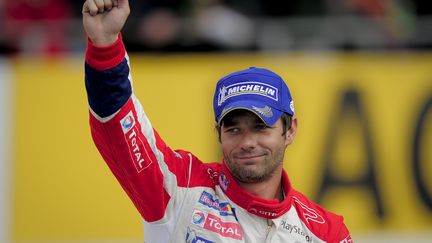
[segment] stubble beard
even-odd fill
[[[264,182],[270,179],[274,174],[279,166],[281,166],[284,158],[284,150],[282,147],[276,154],[274,158],[266,158],[265,161],[258,165],[258,168],[254,169],[251,169],[241,165],[234,159],[230,159],[229,156],[225,156],[225,163],[235,180],[241,183],[257,183]]]

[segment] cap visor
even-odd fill
[[[281,116],[284,113],[260,102],[254,101],[236,101],[238,102],[233,102],[225,105],[225,107],[218,121],[218,126],[226,115],[232,111],[242,109],[247,110],[253,113],[258,116],[261,120],[269,126],[273,126]]]

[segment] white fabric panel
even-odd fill
[[[11,132],[12,110],[12,80],[10,66],[7,60],[3,58],[0,58],[0,113],[2,118],[0,120],[0,242],[9,242],[9,226],[11,221],[10,218],[10,196],[11,192],[10,190],[11,182],[10,184],[11,166],[11,146],[12,136]]]

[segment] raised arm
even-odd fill
[[[178,205],[183,203],[184,194],[179,196],[179,187],[188,187],[192,156],[185,152],[174,152],[168,147],[153,128],[140,102],[133,93],[129,62],[120,33],[130,12],[128,0],[87,0],[83,6],[83,24],[89,38],[86,53],[85,80],[90,112],[90,124],[93,141],[112,172],[147,223],[154,225],[162,224],[175,225]],[[152,233],[146,233],[146,238],[152,237]],[[153,237],[161,237],[157,235]]]
[[[120,33],[129,15],[130,11],[128,0],[86,0],[82,7],[83,21],[83,25],[88,37],[88,42],[86,54],[86,86],[90,108],[94,115],[101,118],[107,117],[113,114],[121,108],[129,99],[132,94],[132,89],[129,77],[130,70],[126,58],[126,52],[121,38]]]

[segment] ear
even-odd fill
[[[285,145],[290,145],[293,141],[295,137],[297,129],[297,118],[295,117],[293,117],[291,123],[290,129],[288,129],[285,135]]]

